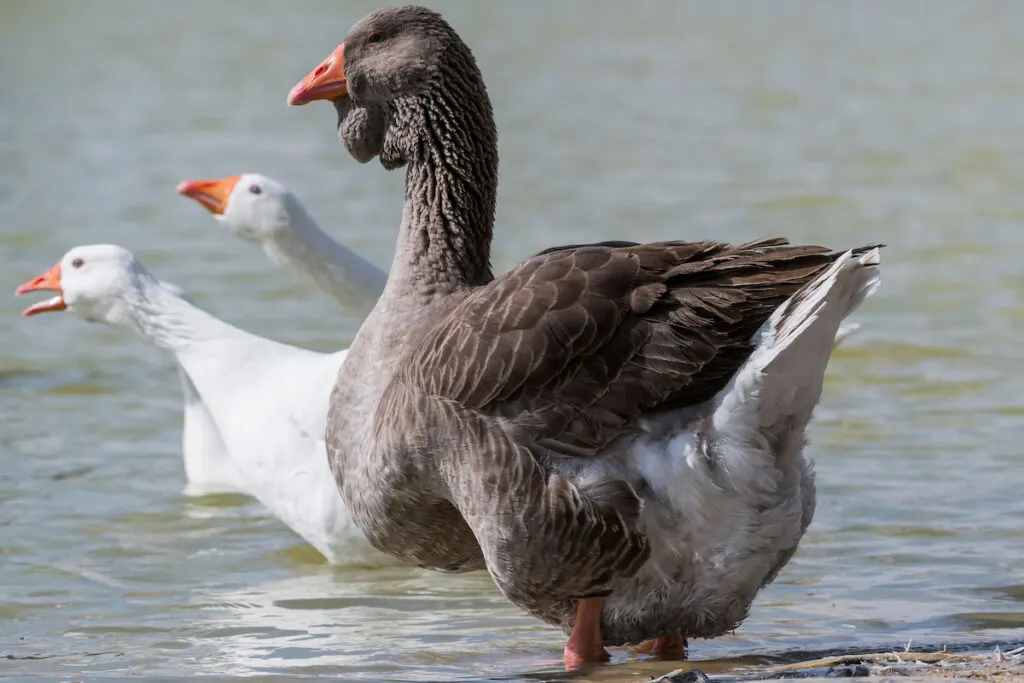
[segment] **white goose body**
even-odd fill
[[[238,471],[231,459],[215,421],[208,408],[186,371],[178,364],[178,373],[183,399],[182,450],[186,483],[184,493],[193,497],[220,493],[245,493]],[[160,281],[161,287],[178,298],[191,302],[182,288],[165,281]]]
[[[184,369],[179,364],[178,373],[183,397],[182,450],[186,482],[184,494],[190,496],[201,496],[220,493],[246,493],[240,477],[210,411]]]
[[[323,354],[268,340],[231,326],[184,300],[176,289],[155,279],[128,250],[112,245],[91,245],[72,248],[54,268],[18,289],[19,293],[41,290],[59,291],[59,296],[26,309],[26,315],[66,309],[86,319],[129,329],[173,355],[181,370],[186,398],[186,467],[197,476],[196,489],[223,475],[213,474],[225,451],[239,490],[249,494],[334,563],[377,564],[388,559],[370,548],[348,513],[334,485],[327,462],[323,436],[331,385],[348,351]],[[204,458],[193,457],[200,450]]]

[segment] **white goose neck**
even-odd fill
[[[293,202],[289,212],[291,223],[290,229],[280,230],[262,243],[264,251],[273,262],[292,271],[303,280],[321,290],[351,312],[363,317],[370,312],[384,289],[387,277],[384,271],[363,257],[337,242],[321,230],[317,223],[298,202]]]
[[[173,353],[179,353],[197,344],[248,335],[244,332],[210,315],[167,289],[147,272],[138,272],[136,276],[138,286],[120,300],[111,310],[106,319],[113,324],[128,328],[160,347]]]

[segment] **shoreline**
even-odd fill
[[[647,683],[736,683],[751,681],[798,678],[806,681],[829,678],[897,678],[908,683],[939,679],[944,680],[984,681],[992,683],[1024,683],[1024,645],[1004,652],[998,647],[992,652],[908,651],[875,652],[838,655],[773,666],[741,673],[709,676],[696,667],[678,669],[656,678],[647,679]]]

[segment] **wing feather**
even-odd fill
[[[643,413],[701,403],[717,393],[750,354],[753,334],[776,307],[831,263],[838,253],[816,246],[791,246],[782,238],[735,245],[718,242],[615,243],[554,248],[531,258],[472,294],[435,327],[404,366],[407,378],[434,395],[456,401],[466,407],[510,419],[536,439],[563,440],[573,448],[594,451],[633,426]]]

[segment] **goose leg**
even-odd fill
[[[604,600],[600,598],[590,598],[578,600],[577,614],[573,631],[564,649],[564,663],[567,668],[575,668],[587,663],[608,661],[609,656],[603,645],[603,639],[600,626]]]
[[[678,636],[664,636],[658,638],[647,640],[635,646],[628,647],[629,651],[635,654],[643,654],[655,656],[667,660],[680,660],[684,659],[687,645],[686,639]]]

